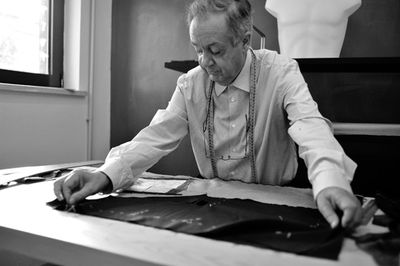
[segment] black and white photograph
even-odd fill
[[[116,265],[231,266],[285,265],[312,266],[400,266],[400,134],[400,0],[0,0],[0,265],[11,266]]]

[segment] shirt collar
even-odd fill
[[[245,64],[239,74],[234,81],[234,82],[229,85],[229,86],[233,86],[242,90],[248,92],[250,91],[249,86],[250,71],[251,57],[250,52],[248,49],[246,56]],[[227,86],[223,86],[217,83],[215,83],[215,91],[217,96],[218,96],[223,93]]]

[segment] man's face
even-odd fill
[[[244,43],[242,40],[238,40],[233,43],[232,33],[228,29],[225,17],[223,14],[210,14],[205,18],[201,18],[195,17],[190,24],[190,36],[191,42],[196,51],[200,65],[209,75],[210,79],[224,86],[229,85],[236,77],[239,73],[245,61],[246,51]]]

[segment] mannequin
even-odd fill
[[[278,38],[281,54],[285,54],[293,58],[326,57],[339,57],[343,43],[347,25],[348,17],[356,11],[361,6],[361,0],[266,0],[265,9],[275,17],[277,18],[278,28]]]

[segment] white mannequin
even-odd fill
[[[285,54],[293,58],[326,57],[339,57],[345,34],[347,25],[348,17],[356,11],[361,6],[361,0],[266,0],[265,9],[277,18],[278,28],[278,38],[281,54]]]

